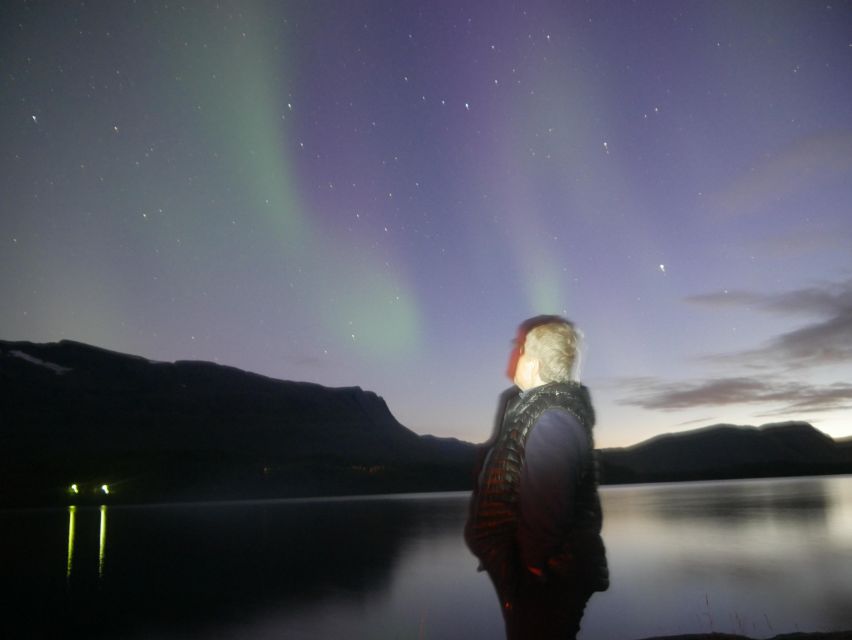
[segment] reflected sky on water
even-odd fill
[[[502,624],[492,587],[462,543],[461,534],[467,508],[466,493],[367,498],[152,506],[0,511],[0,529],[4,538],[2,587],[14,590],[2,631],[34,631],[70,637],[193,638],[501,638]],[[582,638],[638,638],[654,635],[719,631],[763,637],[794,631],[852,629],[852,477],[759,480],[606,487],[601,490],[605,513],[604,535],[612,574],[612,589],[592,597],[583,622]]]
[[[612,591],[593,599],[585,626],[591,638],[627,625],[647,635],[711,631],[743,633],[758,637],[785,632],[852,628],[852,612],[847,604],[852,598],[852,478],[827,477],[607,487],[603,492],[606,516],[604,533],[614,578]],[[606,610],[617,612],[611,619],[603,615]]]

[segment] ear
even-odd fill
[[[530,358],[528,359],[530,370],[529,368],[531,374],[534,378],[538,378],[540,370],[540,360],[537,358]]]

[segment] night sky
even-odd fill
[[[57,2],[2,1],[0,17],[0,339],[41,341],[72,339],[157,360],[202,359],[281,378],[369,389],[383,396],[399,421],[418,432],[481,441],[489,435],[515,329],[523,319],[539,313],[561,313],[576,321],[587,338],[581,373],[597,404],[599,446],[630,445],[653,435],[723,422],[747,425],[802,418],[836,438],[852,434],[852,4],[845,2],[483,2],[479,1]]]

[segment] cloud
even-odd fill
[[[852,252],[852,230],[839,226],[829,229],[800,228],[775,235],[768,235],[749,241],[748,245],[750,253],[757,253],[764,256],[782,260],[800,257],[809,254],[823,254],[834,251]],[[837,212],[833,217],[842,217]]]
[[[700,418],[687,420],[676,424],[675,426],[686,426],[696,424],[709,424],[715,421],[715,417],[711,416],[705,416]]]
[[[761,369],[761,374],[713,376],[698,380],[673,382],[654,377],[628,378],[617,382],[626,393],[619,403],[651,410],[672,411],[707,407],[716,408],[737,405],[763,405],[769,407],[761,416],[778,416],[852,409],[852,383],[840,382],[818,384],[791,380],[791,372],[799,379],[806,368],[852,362],[852,278],[838,283],[828,283],[775,294],[766,294],[747,291],[727,291],[693,296],[687,299],[689,303],[714,308],[745,308],[761,312],[809,318],[800,328],[773,337],[760,347],[733,353],[708,356],[703,359],[741,367],[748,370]]]
[[[322,368],[328,363],[319,356],[301,352],[292,352],[281,353],[278,358],[278,362],[294,367],[317,368]]]
[[[733,183],[717,197],[716,204],[722,212],[734,215],[741,215],[771,210],[781,200],[791,195],[815,188],[832,180],[845,180],[852,166],[852,132],[841,130],[802,138],[774,154],[768,154],[752,163],[747,173]]]
[[[778,378],[722,377],[695,382],[668,382],[653,378],[638,378],[623,380],[621,385],[628,389],[628,396],[619,403],[654,410],[679,410],[700,407],[717,407],[730,405],[775,404],[778,408],[762,415],[780,415],[805,412],[820,412],[852,408],[852,384],[840,383],[821,385],[783,381]]]
[[[777,365],[797,369],[852,362],[852,279],[837,283],[832,283],[776,294],[764,294],[740,291],[731,291],[693,296],[686,300],[691,303],[719,308],[726,307],[745,307],[765,312],[786,315],[811,316],[814,320],[794,330],[779,335],[771,339],[762,347],[737,353],[712,356],[714,360],[751,365]]]

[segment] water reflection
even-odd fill
[[[852,596],[852,526],[841,514],[850,510],[852,477],[778,479],[613,487],[604,490],[605,534],[616,588],[592,604],[623,612],[632,628],[648,626],[647,635],[723,631],[758,636],[798,630],[851,628],[852,618],[847,605]],[[602,638],[613,634],[612,622],[597,617],[595,629]],[[660,617],[660,598],[667,602],[665,617]],[[648,617],[643,610],[656,611],[657,620]]]
[[[826,525],[831,543],[844,549],[852,559],[852,482],[836,482],[826,482],[826,489],[832,506],[826,521]]]
[[[68,508],[68,528],[66,562],[66,579],[70,582],[74,569],[75,550],[77,539],[77,515],[78,511],[76,505],[70,505]],[[108,509],[106,505],[100,505],[99,510],[98,557],[98,569],[97,574],[99,578],[103,578],[106,564],[107,524],[107,515]]]
[[[76,505],[71,505],[68,509],[69,513],[68,526],[67,556],[66,565],[66,578],[70,579],[72,573],[74,552],[76,525]]]
[[[8,615],[0,616],[0,637],[267,638],[327,638],[424,637],[466,640],[501,636],[502,623],[491,586],[461,541],[469,495],[456,494],[313,501],[53,509],[0,512],[1,560],[0,587],[7,595]],[[852,629],[852,477],[608,487],[601,491],[605,514],[604,533],[612,575],[611,590],[593,597],[584,617],[580,638],[632,638],[718,631],[762,637],[793,631]]]
[[[169,629],[176,624],[201,631],[214,621],[217,626],[239,623],[243,618],[260,616],[265,611],[303,611],[320,602],[351,603],[361,608],[373,599],[391,596],[396,569],[415,539],[440,537],[448,525],[452,527],[451,543],[458,545],[464,502],[458,515],[448,519],[420,499],[378,499],[364,500],[206,504],[148,507],[109,507],[109,560],[106,564],[106,511],[101,511],[100,584],[74,583],[75,625],[96,619],[98,628],[87,627],[87,632],[109,636],[107,629],[123,627],[125,617],[144,617],[135,623],[153,630]],[[164,610],[162,602],[179,603]]]
[[[98,566],[98,574],[99,578],[103,578],[104,570],[106,559],[107,512],[107,505],[100,505],[100,522],[99,543]]]
[[[685,519],[703,521],[723,522],[735,526],[757,520],[814,521],[824,521],[828,505],[827,497],[822,482],[816,481],[811,483],[801,484],[787,482],[716,485],[701,487],[689,494],[678,492],[668,495],[668,499],[657,503],[656,510],[664,515],[666,519]]]

